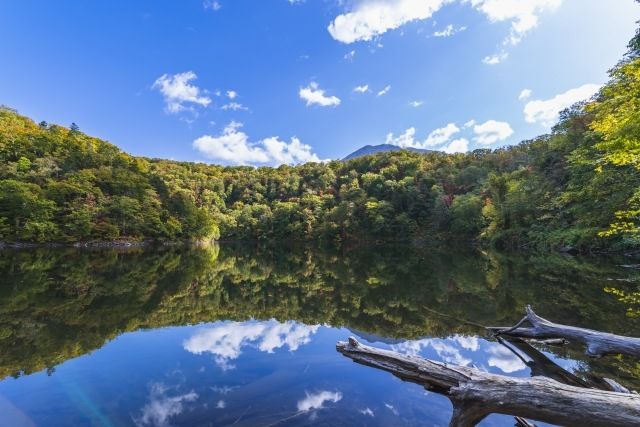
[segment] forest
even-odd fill
[[[380,153],[349,160],[276,167],[221,166],[134,157],[105,141],[85,135],[74,123],[68,128],[43,122],[38,124],[8,107],[0,108],[0,243],[49,243],[213,240],[310,240],[333,243],[377,241],[449,241],[472,242],[499,247],[621,252],[640,248],[640,35],[630,41],[628,53],[610,72],[610,80],[594,98],[565,110],[551,133],[516,145],[493,150],[483,149],[461,154],[398,152]]]

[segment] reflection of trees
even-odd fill
[[[4,252],[0,258],[0,349],[0,377],[38,371],[98,348],[122,332],[168,325],[180,325],[226,319],[242,321],[251,318],[344,326],[371,334],[406,339],[427,336],[446,336],[456,333],[476,334],[483,332],[462,319],[486,325],[511,324],[521,316],[524,304],[534,302],[538,312],[555,321],[625,334],[638,335],[640,320],[625,318],[625,310],[615,298],[603,291],[605,281],[622,275],[615,267],[563,257],[509,257],[504,255],[446,251],[402,246],[362,249],[341,252],[304,247],[278,248],[213,246],[204,248],[168,248],[122,252],[117,250],[83,251],[65,249]],[[588,365],[601,370],[611,369],[610,363],[599,361]],[[627,370],[636,368],[620,362]]]

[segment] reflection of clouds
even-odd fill
[[[369,417],[374,417],[374,413],[368,406],[367,408],[359,410],[359,411],[362,415],[371,416]]]
[[[316,409],[322,409],[325,402],[331,402],[336,403],[342,399],[342,393],[339,392],[321,391],[320,392],[311,394],[307,393],[305,398],[297,402],[297,407],[299,412],[305,412]]]
[[[472,351],[476,351],[480,348],[478,337],[474,336],[469,336],[455,335],[452,339],[456,342],[463,348]]]
[[[490,356],[487,363],[492,367],[496,367],[506,373],[510,373],[522,370],[526,368],[526,365],[509,350],[501,345],[492,345],[487,351]]]
[[[214,355],[216,364],[224,370],[236,367],[228,362],[240,356],[242,347],[248,345],[256,346],[260,351],[271,353],[277,348],[288,347],[290,351],[296,351],[300,345],[310,343],[311,335],[315,333],[320,326],[309,326],[291,321],[282,323],[272,320],[265,322],[230,322],[202,330],[197,333],[183,343],[184,349],[195,354],[210,353]]]
[[[398,416],[399,414],[398,410],[392,405],[387,403],[385,403],[385,407],[391,411],[394,415]]]
[[[238,386],[232,386],[234,387],[228,386],[224,386],[220,387],[218,386],[214,386],[209,388],[213,391],[223,395],[227,395],[227,394],[240,387]]]
[[[472,362],[470,358],[463,356],[462,350],[466,350],[476,352],[482,348],[482,352],[489,366],[498,368],[505,373],[511,373],[525,369],[526,365],[505,347],[499,344],[482,341],[482,346],[480,341],[477,337],[469,336],[456,335],[448,339],[427,339],[404,342],[396,345],[392,345],[393,350],[412,355],[418,355],[424,349],[431,347],[442,360],[446,362],[464,366],[469,366]],[[475,361],[480,361],[481,354],[476,353],[473,357]]]
[[[192,402],[198,399],[198,394],[192,391],[188,393],[170,397],[165,394],[169,390],[162,384],[156,383],[152,385],[149,398],[149,402],[142,408],[142,415],[138,418],[134,420],[137,426],[169,426],[169,419],[174,416],[179,415],[184,409],[184,402]]]
[[[223,400],[219,400],[216,405],[216,408],[219,409],[224,409],[226,406],[226,402]]]
[[[472,347],[479,344],[470,340],[462,340],[462,342],[457,341],[457,336],[454,340],[432,339],[428,339],[409,341],[391,346],[393,350],[412,355],[418,355],[423,348],[431,347],[434,351],[435,350],[439,357],[446,362],[464,366],[469,365],[472,361],[461,354],[460,350],[453,345],[456,343],[465,349],[468,346]]]

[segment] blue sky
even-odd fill
[[[0,101],[35,119],[64,124],[77,123],[84,132],[109,140],[131,154],[211,163],[269,165],[341,158],[363,145],[387,143],[454,152],[513,144],[548,131],[559,109],[591,94],[607,80],[607,71],[620,59],[640,17],[640,7],[632,0],[144,0],[126,2],[70,0],[60,2],[28,0],[0,0]]]

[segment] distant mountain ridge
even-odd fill
[[[346,156],[341,160],[349,160],[368,155],[384,152],[389,152],[405,150],[421,153],[427,153],[433,151],[431,150],[414,148],[410,147],[405,148],[394,145],[388,144],[381,144],[377,145],[366,145]]]

